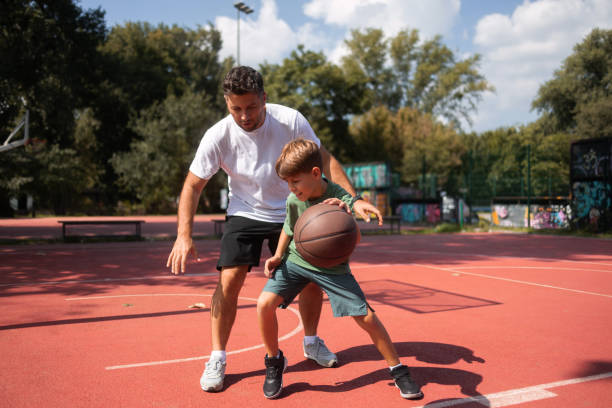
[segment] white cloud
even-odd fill
[[[426,1],[418,0],[312,0],[304,5],[304,13],[311,18],[322,20],[326,24],[335,25],[346,30],[344,37],[328,43],[326,53],[330,60],[337,63],[348,51],[344,43],[344,39],[349,37],[350,31],[354,29],[375,28],[382,29],[387,37],[393,36],[403,29],[418,29],[422,38],[430,38],[438,34],[445,35],[450,33],[455,19],[458,15],[460,7],[460,0],[430,0]]]
[[[459,11],[460,5],[460,0],[431,0],[427,1],[417,0],[312,0],[304,5],[304,13],[312,18],[321,19],[328,24],[333,24],[351,29],[360,29],[368,27],[382,28],[387,35],[395,35],[401,30],[407,28],[417,28],[423,35],[428,37],[438,34],[444,34],[450,32],[453,22]]]
[[[476,49],[483,57],[482,70],[485,76],[496,88],[496,95],[487,94],[479,107],[479,112],[474,121],[474,130],[481,131],[500,126],[510,126],[534,120],[537,116],[535,112],[530,112],[531,103],[541,85],[552,78],[554,71],[560,68],[564,59],[572,53],[574,45],[580,42],[595,27],[608,29],[612,26],[612,2],[605,0],[544,0],[532,1],[526,0],[510,15],[494,14],[488,15],[479,20],[474,39]]]
[[[258,13],[256,20],[252,18],[253,14],[247,15],[241,14],[240,23],[240,64],[249,65],[256,67],[262,62],[281,62],[282,58],[291,50],[296,47],[298,36],[285,21],[279,19],[275,0],[263,0],[261,9]],[[221,33],[223,40],[223,47],[220,53],[222,58],[232,56],[236,60],[237,44],[237,18],[217,17],[215,21],[215,26]]]
[[[264,61],[278,63],[300,44],[304,44],[307,49],[324,52],[330,61],[337,62],[348,52],[343,42],[352,29],[362,29],[368,27],[381,28],[388,37],[394,35],[403,29],[418,29],[423,37],[427,38],[437,34],[449,34],[460,7],[460,0],[312,0],[304,5],[304,14],[316,20],[295,28],[290,27],[286,22],[278,18],[277,0],[262,0],[262,6],[255,19],[250,15],[241,14],[240,27],[240,55],[241,63],[256,66]],[[237,18],[218,17],[214,20],[216,28],[221,32],[223,40],[222,58],[229,56],[236,58],[237,38]],[[344,34],[330,35],[330,25],[336,26],[331,31]]]

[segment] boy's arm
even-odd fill
[[[275,269],[279,266],[282,261],[285,252],[292,238],[282,229],[279,239],[278,245],[274,255],[266,260],[264,268],[264,272],[265,276],[269,278],[273,277]]]

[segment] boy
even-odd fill
[[[287,181],[291,192],[286,203],[286,217],[275,254],[265,262],[264,274],[269,278],[258,300],[257,308],[259,324],[267,354],[265,358],[266,374],[263,390],[266,398],[274,398],[280,395],[282,388],[282,375],[287,366],[287,360],[278,346],[278,324],[276,316],[277,307],[286,308],[306,285],[313,282],[320,286],[328,295],[335,317],[352,316],[360,327],[370,335],[375,345],[390,367],[390,373],[403,398],[415,399],[423,396],[419,386],[412,381],[407,367],[401,364],[395,348],[382,324],[367,302],[363,293],[350,271],[348,263],[344,263],[331,268],[318,268],[305,261],[297,251],[292,239],[294,226],[300,214],[308,207],[321,202],[337,205],[349,212],[352,205],[351,195],[339,186],[322,177],[322,167],[320,151],[315,143],[302,139],[296,139],[284,147],[276,163],[275,169],[280,178]]]

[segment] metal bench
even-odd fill
[[[400,234],[401,232],[401,216],[394,215],[392,216],[387,216],[383,217],[384,222],[388,222],[389,224],[391,233],[395,232],[395,226],[397,226],[397,233]]]
[[[369,223],[368,223],[359,217],[356,217],[356,221],[361,224],[360,228],[362,232],[366,233],[371,232],[383,231],[383,228],[388,225],[389,227],[388,231],[392,234],[395,233],[401,234],[401,216],[394,215],[392,216],[383,216],[383,226],[382,228],[378,226],[378,221],[376,218],[372,218]]]
[[[130,235],[141,239],[141,225],[146,221],[140,220],[61,220],[57,222],[62,224],[62,239],[66,241],[67,235],[67,226],[72,225],[135,225],[135,230],[134,234]],[[72,237],[79,236],[77,235],[72,235]]]

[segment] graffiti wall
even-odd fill
[[[367,163],[363,164],[352,164],[343,167],[348,177],[356,189],[385,188],[389,188],[391,185],[391,174],[389,166],[385,163]]]
[[[389,215],[390,211],[389,195],[384,192],[373,190],[360,190],[359,193],[363,198],[366,201],[373,204],[383,215]]]
[[[571,207],[568,203],[563,204],[554,204],[530,205],[531,218],[530,222],[531,228],[538,229],[564,229],[569,227],[569,222],[571,215]],[[496,204],[492,206],[491,219],[492,224],[499,226],[510,227],[528,227],[528,208],[526,204]]]
[[[594,231],[604,231],[612,228],[612,138],[586,139],[571,144],[571,180],[572,204],[574,215],[572,223],[576,228],[587,228]]]
[[[531,206],[531,215],[532,213],[531,227],[535,229],[565,229],[569,227],[569,221],[571,217],[571,207],[568,203],[564,205]]]
[[[509,227],[527,227],[527,206],[523,204],[505,204],[501,205],[492,205],[491,222],[495,225]]]
[[[612,184],[601,181],[577,181],[572,184],[573,205],[575,210],[575,222],[578,227],[583,228],[588,226],[596,230],[605,230],[610,227],[609,222],[606,218],[609,218],[612,210]]]
[[[422,216],[425,215],[425,222],[433,224],[441,221],[440,203],[434,203],[427,204],[417,203],[405,203],[397,206],[396,210],[396,214],[401,216],[402,222],[411,223],[419,223],[423,222]]]
[[[352,164],[344,166],[345,171],[352,184],[360,195],[367,201],[375,205],[383,215],[387,215],[391,213],[390,202],[391,172],[388,164],[381,162],[374,162],[372,163]]]

